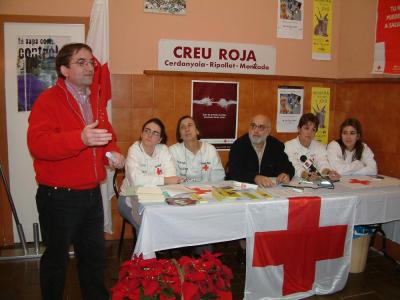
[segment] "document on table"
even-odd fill
[[[194,193],[194,191],[193,190],[186,187],[186,186],[179,184],[175,184],[177,185],[166,185],[161,187],[162,191],[168,193],[168,194],[170,197],[174,197],[178,195]]]

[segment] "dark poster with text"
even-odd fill
[[[236,138],[237,126],[237,117],[239,97],[239,82],[201,81],[192,81],[192,115],[199,125],[201,139],[213,144],[218,149],[229,149],[231,145]]]

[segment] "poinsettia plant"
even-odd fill
[[[231,299],[231,287],[230,282],[233,277],[231,270],[221,262],[218,258],[221,254],[214,254],[206,251],[198,259],[185,256],[178,260],[154,259],[144,260],[142,256],[134,256],[132,260],[124,262],[120,267],[119,276],[119,280],[115,286],[111,289],[113,300],[129,300],[133,299],[148,300],[164,300],[181,299],[188,300]]]
[[[142,255],[140,256],[135,256],[132,260],[124,262],[120,267],[119,274],[119,280],[115,286],[111,289],[113,300],[137,299],[150,300],[160,300],[179,299],[181,292],[181,282],[180,275],[178,271],[176,262],[164,259],[152,259],[144,260]]]
[[[182,290],[182,295],[185,300],[197,300],[220,299],[231,299],[231,287],[230,282],[233,277],[232,271],[217,258],[222,254],[214,254],[205,250],[199,259],[193,259],[186,256],[179,259],[179,264],[183,275]]]

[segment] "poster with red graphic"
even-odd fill
[[[207,81],[192,81],[192,116],[198,123],[201,139],[213,144],[218,149],[229,149],[231,145],[237,137],[237,123],[239,96],[239,82]]]
[[[374,61],[372,73],[377,74],[400,74],[400,1],[396,0],[378,0],[377,9],[376,38],[375,46]]]

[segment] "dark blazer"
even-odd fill
[[[226,179],[231,180],[235,180],[243,182],[254,183],[255,175],[263,175],[269,177],[275,177],[282,173],[286,173],[291,179],[294,175],[295,171],[284,150],[284,144],[277,139],[269,135],[266,140],[266,144],[261,163],[261,167],[259,172],[259,167],[257,154],[252,145],[248,133],[235,140],[230,149],[227,175]]]

